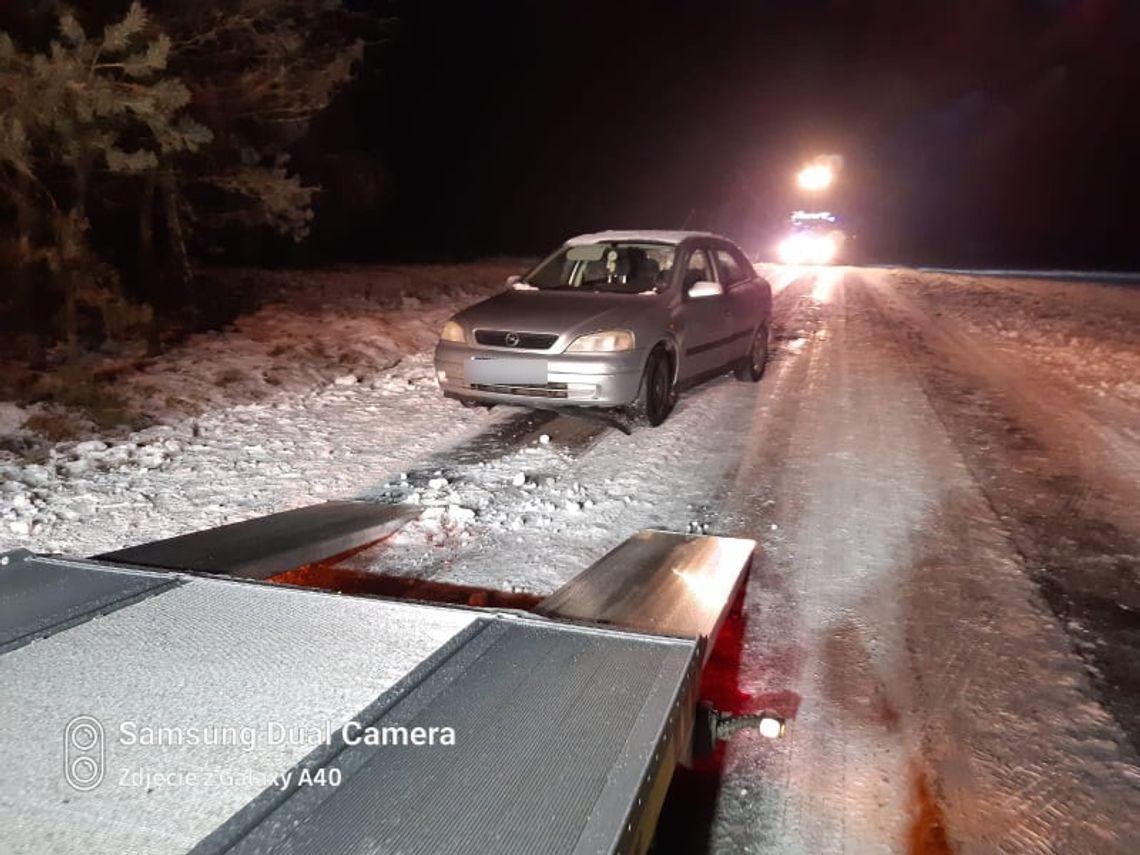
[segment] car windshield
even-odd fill
[[[673,245],[660,243],[615,241],[565,247],[540,265],[526,277],[525,284],[543,290],[583,290],[616,293],[640,293],[660,291],[666,285],[673,265],[676,249]]]

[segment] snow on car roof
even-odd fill
[[[705,237],[720,238],[720,236],[711,233],[698,231],[666,230],[611,230],[580,235],[567,241],[566,245],[587,245],[607,241],[635,241],[640,240],[673,244],[678,244],[687,238],[696,237]]]

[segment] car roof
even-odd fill
[[[676,245],[690,238],[708,238],[720,240],[727,240],[721,236],[706,232],[696,231],[644,229],[646,230],[611,230],[579,235],[568,240],[566,244],[571,246],[580,245],[586,245],[610,241],[639,241],[656,242]]]

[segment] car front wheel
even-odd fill
[[[675,400],[671,364],[668,356],[661,348],[652,352],[647,362],[638,396],[630,410],[635,421],[639,424],[657,427],[668,417]]]

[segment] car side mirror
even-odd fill
[[[696,299],[720,296],[724,295],[724,289],[721,284],[711,281],[698,281],[689,288],[687,293],[690,298]]]

